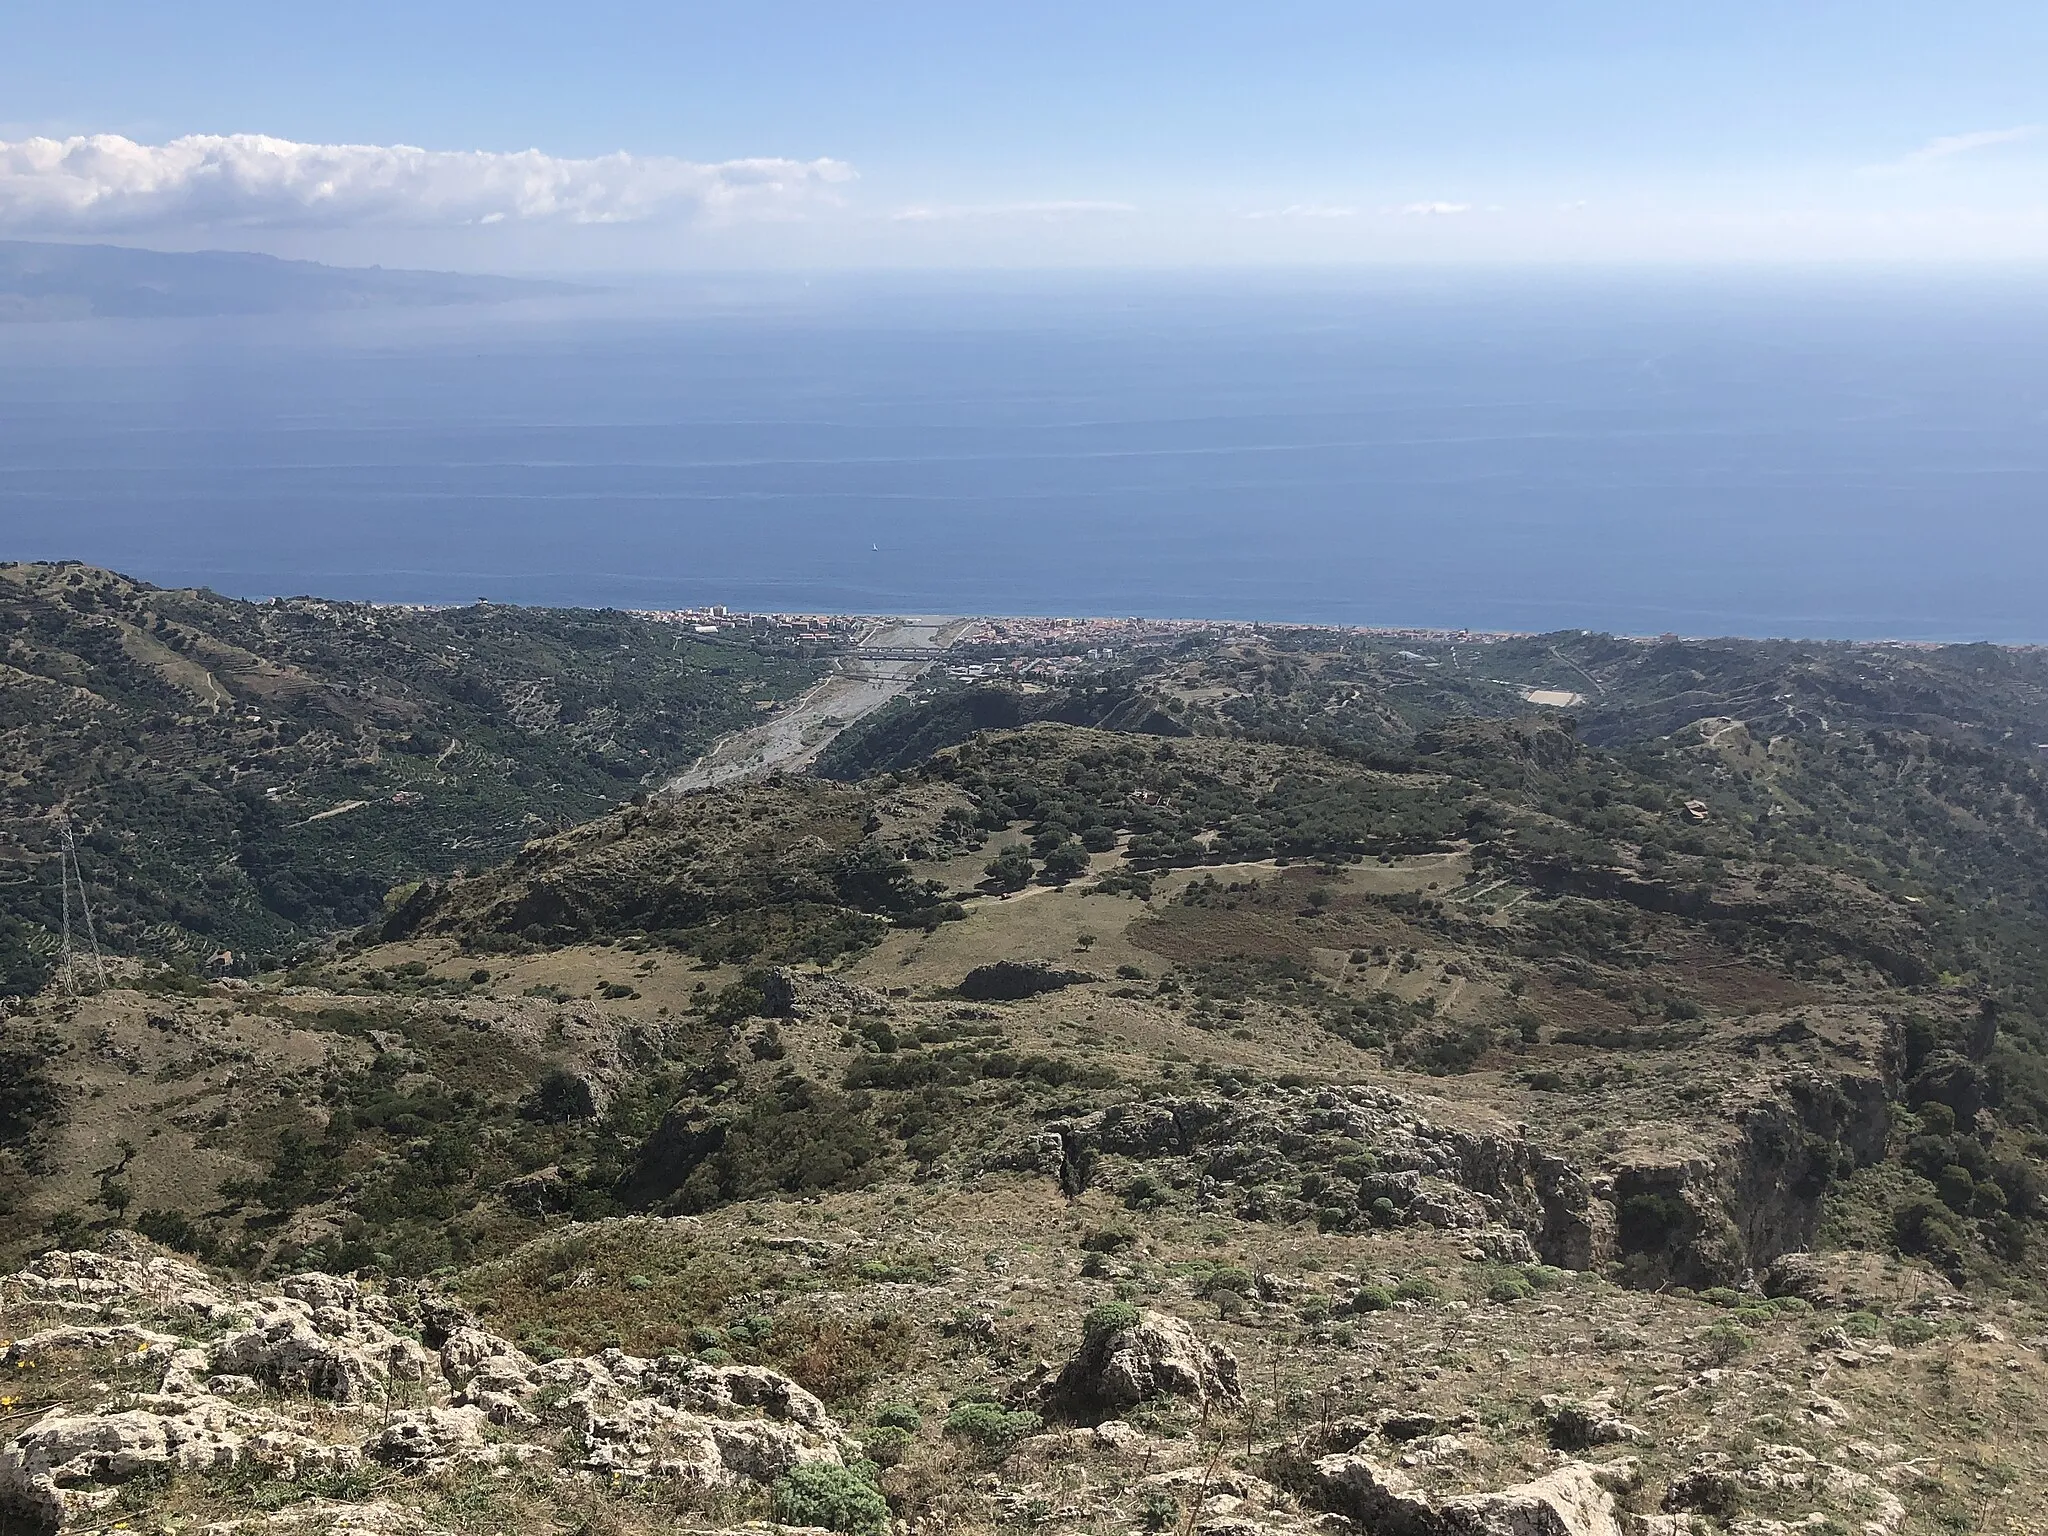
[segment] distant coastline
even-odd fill
[[[444,272],[342,267],[234,251],[168,252],[121,246],[0,240],[0,323],[50,322],[96,318],[189,318],[491,303],[592,291],[564,283]]]

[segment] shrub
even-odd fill
[[[1395,1299],[1422,1302],[1435,1302],[1442,1298],[1441,1286],[1427,1276],[1410,1276],[1400,1281],[1394,1291]]]
[[[1163,1490],[1155,1490],[1146,1496],[1141,1517],[1145,1529],[1152,1531],[1165,1531],[1177,1524],[1180,1516],[1179,1504],[1171,1495]]]
[[[1726,1308],[1734,1308],[1742,1304],[1744,1298],[1741,1293],[1729,1287],[1719,1286],[1709,1288],[1698,1293],[1699,1299],[1717,1307]]]
[[[864,1438],[864,1447],[867,1457],[878,1466],[885,1468],[899,1465],[906,1457],[915,1437],[903,1428],[884,1425],[870,1431]]]
[[[1524,1276],[1518,1273],[1510,1273],[1496,1277],[1487,1290],[1488,1300],[1502,1304],[1531,1299],[1535,1294],[1535,1289]]]
[[[1948,1164],[1938,1170],[1935,1180],[1941,1199],[1951,1210],[1961,1213],[1970,1211],[1975,1193],[1975,1179],[1968,1169],[1956,1164]]]
[[[1943,1203],[1920,1195],[1902,1202],[1893,1212],[1894,1240],[1901,1252],[1923,1256],[1953,1274],[1963,1267],[1967,1240],[1952,1211]]]
[[[954,1407],[943,1428],[946,1435],[971,1442],[989,1455],[1000,1455],[1020,1440],[1037,1431],[1041,1422],[1038,1414],[1024,1410],[1010,1410],[997,1403],[971,1402]]]
[[[878,1426],[914,1433],[922,1428],[922,1416],[914,1406],[902,1403],[883,1404],[874,1414],[874,1421]]]
[[[1748,1351],[1751,1341],[1739,1324],[1725,1320],[1712,1325],[1703,1332],[1702,1339],[1708,1357],[1717,1365],[1727,1365]]]
[[[1092,1229],[1083,1236],[1080,1245],[1085,1251],[1106,1254],[1113,1254],[1135,1245],[1138,1239],[1136,1233],[1126,1228],[1108,1227]]]
[[[1362,1286],[1350,1299],[1350,1311],[1361,1313],[1378,1312],[1392,1307],[1396,1298],[1390,1289],[1376,1285]]]
[[[1903,1317],[1892,1320],[1889,1329],[1890,1341],[1896,1346],[1907,1347],[1924,1343],[1938,1336],[1940,1329],[1926,1319],[1918,1317]]]
[[[1131,1209],[1156,1209],[1164,1205],[1167,1199],[1166,1191],[1156,1178],[1148,1173],[1139,1173],[1128,1181],[1121,1192],[1124,1204]]]
[[[1084,1341],[1091,1341],[1102,1336],[1123,1331],[1138,1324],[1140,1315],[1137,1308],[1128,1302],[1110,1301],[1098,1305],[1087,1313],[1082,1322],[1082,1334]]]
[[[886,1536],[890,1526],[887,1502],[874,1484],[850,1468],[822,1463],[798,1465],[776,1481],[771,1492],[775,1518],[786,1525],[820,1527],[854,1536]]]
[[[1254,1290],[1254,1278],[1248,1270],[1237,1266],[1223,1266],[1212,1271],[1202,1280],[1201,1291],[1204,1296],[1212,1298],[1219,1293],[1227,1291],[1243,1296]]]
[[[136,1231],[166,1246],[183,1252],[199,1254],[205,1244],[197,1228],[185,1213],[168,1209],[152,1208],[143,1210],[137,1217],[134,1224]]]
[[[1857,1311],[1844,1317],[1840,1325],[1845,1333],[1854,1338],[1875,1339],[1883,1336],[1885,1329],[1884,1320],[1876,1314],[1866,1311]]]

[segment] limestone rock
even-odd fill
[[[534,1391],[533,1374],[538,1365],[510,1342],[479,1328],[462,1325],[448,1334],[440,1351],[440,1370],[447,1381],[457,1388],[456,1402],[480,1408],[492,1422],[501,1425],[531,1423],[534,1419],[522,1401]]]
[[[806,975],[786,965],[770,968],[762,978],[763,1011],[768,1017],[799,1018],[814,1014],[876,1013],[887,1009],[887,1000],[873,989],[835,977]]]
[[[1643,1438],[1642,1431],[1619,1416],[1614,1409],[1609,1394],[1604,1393],[1582,1400],[1551,1394],[1540,1399],[1538,1413],[1547,1428],[1552,1445],[1559,1450],[1574,1452],[1609,1444],[1638,1441]]]
[[[180,1348],[180,1340],[173,1336],[132,1324],[117,1324],[102,1327],[64,1326],[44,1330],[15,1340],[0,1352],[0,1365],[14,1365],[37,1359],[49,1350],[103,1350],[117,1348],[140,1359],[157,1360],[174,1356]]]
[[[1436,1531],[1434,1502],[1404,1473],[1357,1454],[1341,1454],[1315,1459],[1309,1466],[1306,1491],[1311,1502],[1387,1536],[1433,1536]]]
[[[84,1303],[96,1308],[126,1302],[146,1302],[165,1311],[187,1311],[211,1319],[225,1318],[234,1312],[234,1305],[200,1269],[176,1259],[154,1253],[124,1233],[109,1233],[105,1251],[55,1251],[33,1260],[23,1271],[7,1277],[8,1283],[43,1304]]]
[[[117,1485],[150,1470],[169,1468],[189,1472],[220,1471],[249,1459],[291,1471],[338,1470],[354,1463],[351,1449],[326,1447],[279,1424],[275,1419],[213,1400],[151,1395],[122,1410],[78,1415],[52,1412],[0,1447],[0,1510],[17,1510],[54,1529],[79,1514],[101,1508],[116,1496]]]
[[[553,1362],[535,1371],[537,1383],[573,1389],[565,1404],[587,1449],[585,1469],[630,1477],[665,1476],[708,1488],[769,1481],[808,1461],[843,1464],[846,1436],[817,1398],[778,1371],[748,1366],[711,1367],[676,1356],[649,1360],[609,1350],[600,1356]]]
[[[1440,1529],[1456,1536],[1620,1536],[1621,1528],[1612,1493],[1634,1482],[1634,1463],[1620,1462],[1597,1466],[1571,1462],[1532,1482],[1500,1492],[1467,1495],[1443,1501],[1439,1509]]]
[[[1131,1326],[1091,1336],[1046,1390],[1047,1401],[1055,1410],[1085,1416],[1113,1417],[1151,1398],[1174,1396],[1200,1403],[1229,1403],[1240,1399],[1238,1363],[1233,1353],[1200,1339],[1185,1322],[1154,1312],[1146,1312]]]
[[[1536,1147],[1526,1129],[1469,1130],[1437,1124],[1411,1099],[1381,1086],[1356,1084],[1313,1088],[1262,1087],[1230,1098],[1152,1099],[1049,1124],[1042,1129],[1060,1140],[1061,1167],[1072,1165],[1088,1150],[1140,1159],[1180,1159],[1205,1202],[1228,1203],[1245,1219],[1291,1221],[1316,1217],[1351,1231],[1395,1221],[1471,1232],[1476,1248],[1501,1262],[1526,1262],[1535,1256],[1580,1269],[1601,1261],[1611,1247],[1612,1209],[1570,1164]],[[1369,1148],[1375,1167],[1336,1176],[1330,1149],[1355,1143]],[[1018,1163],[1052,1171],[1049,1140],[1019,1154]],[[1313,1170],[1323,1180],[1319,1211],[1298,1197],[1303,1178]]]
[[[417,1341],[395,1333],[347,1292],[314,1285],[299,1285],[304,1297],[267,1297],[257,1301],[255,1327],[220,1340],[210,1351],[209,1362],[215,1372],[249,1376],[285,1391],[302,1392],[344,1404],[358,1404],[382,1395],[388,1381],[423,1382],[440,1375],[439,1361]]]
[[[397,1412],[364,1446],[364,1454],[378,1462],[411,1471],[432,1471],[454,1465],[490,1459],[482,1431],[487,1420],[479,1409],[468,1406]]]
[[[1311,1501],[1382,1536],[1622,1536],[1613,1493],[1634,1484],[1635,1463],[1625,1461],[1597,1466],[1571,1461],[1533,1482],[1505,1490],[1436,1500],[1403,1473],[1354,1454],[1321,1457],[1309,1464],[1303,1483]]]

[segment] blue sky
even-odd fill
[[[2048,257],[2048,7],[2037,3],[1410,4],[894,3],[255,5],[99,3],[14,10],[0,57],[0,229],[22,236],[238,246],[345,259],[543,266],[1195,263],[1218,261]],[[444,153],[426,161],[386,153],[395,145]],[[75,143],[116,134],[131,148]]]

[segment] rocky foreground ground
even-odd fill
[[[1207,1325],[1188,1319],[1211,1276],[1159,1288],[1155,1306],[1107,1300],[1080,1315],[1039,1276],[987,1266],[972,1282],[901,1282],[797,1297],[797,1309],[870,1326],[883,1306],[925,1338],[888,1383],[899,1401],[850,1401],[837,1413],[789,1375],[708,1347],[659,1355],[530,1351],[483,1325],[491,1308],[428,1283],[375,1284],[316,1272],[239,1286],[118,1233],[97,1251],[52,1252],[0,1282],[8,1341],[0,1355],[0,1531],[321,1532],[722,1529],[768,1521],[874,1536],[886,1529],[1168,1530],[1226,1536],[1315,1531],[1430,1536],[1620,1536],[1976,1528],[2032,1480],[2026,1445],[1999,1442],[1998,1426],[2036,1424],[2046,1340],[1938,1285],[1884,1317],[1856,1294],[1856,1266],[1803,1257],[1778,1266],[1779,1301],[1659,1298],[1561,1274],[1533,1296],[1450,1298],[1434,1283],[1388,1295],[1346,1274],[1315,1277],[1348,1301],[1332,1319],[1299,1280],[1265,1275]],[[600,1308],[612,1256],[644,1259],[697,1220],[609,1222],[586,1270],[564,1279]],[[807,1207],[795,1230],[753,1238],[821,1264],[851,1239],[842,1213]],[[1143,1254],[1107,1259],[1085,1255],[1077,1295],[1098,1294],[1105,1268],[1143,1279]],[[2032,1530],[2031,1515],[2006,1508],[1995,1524]],[[1953,1428],[1983,1438],[1959,1454]]]

